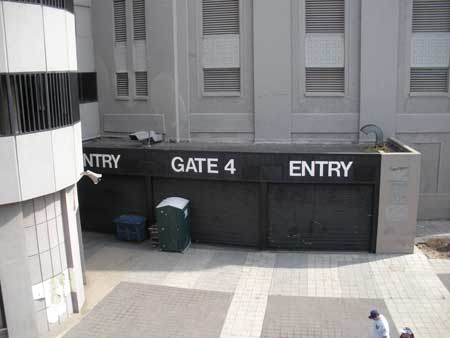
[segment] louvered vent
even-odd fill
[[[116,76],[116,80],[117,96],[120,97],[128,97],[129,95],[129,84],[128,73],[117,73]]]
[[[411,72],[410,89],[411,92],[448,92],[448,68],[411,68]]]
[[[239,0],[203,0],[202,4],[203,26],[203,35],[211,35],[234,34],[239,34]]]
[[[133,0],[133,18],[134,40],[146,40],[146,31],[145,8],[145,0]]]
[[[306,0],[305,3],[306,33],[344,33],[345,11],[345,5],[344,0]]]
[[[306,68],[306,92],[315,93],[313,92],[326,93],[343,93],[345,88],[344,75],[344,68]]]
[[[143,97],[147,97],[148,95],[148,87],[147,72],[136,72],[135,74],[136,88],[136,96]]]
[[[413,11],[412,28],[413,32],[450,32],[450,0],[413,0]]]
[[[113,4],[114,8],[114,19],[115,37],[115,41],[118,42],[126,42],[126,34],[127,36],[126,27],[126,9],[125,0],[114,0]]]
[[[240,92],[240,68],[217,68],[215,69],[204,69],[204,90],[206,93],[229,92]]]

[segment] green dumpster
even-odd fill
[[[178,197],[169,197],[160,202],[156,208],[156,222],[158,227],[160,247],[162,251],[170,251],[183,252],[189,245],[191,241],[189,219],[189,200]]]

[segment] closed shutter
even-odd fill
[[[141,97],[147,97],[148,95],[148,85],[147,72],[136,72],[135,74],[136,96]]]
[[[340,93],[344,92],[344,68],[306,68],[306,92],[312,92],[335,93]]]
[[[450,32],[450,1],[446,0],[415,0],[413,3],[413,14],[412,29],[413,33],[420,32]]]
[[[240,31],[239,26],[239,0],[203,0],[202,8],[203,22],[203,35],[211,35],[234,34],[239,34]]]
[[[308,0],[305,2],[306,28],[306,33],[344,33],[344,13],[345,7],[344,0]]]
[[[116,88],[117,92],[116,92],[118,97],[128,97],[129,95],[129,84],[128,73],[124,72],[126,73],[116,73]]]
[[[117,42],[126,42],[127,37],[126,26],[126,9],[125,0],[114,0],[113,4],[114,10],[114,19],[115,41]]]
[[[305,30],[306,34],[305,47],[305,93],[344,93],[345,87],[344,50],[345,14],[345,0],[305,0]]]
[[[222,69],[204,69],[204,84],[205,92],[209,92],[211,93],[218,92],[235,92],[240,91],[240,68],[226,68]]]
[[[412,27],[411,61],[410,82],[410,93],[448,93],[448,73],[450,53],[450,0],[413,0]]]
[[[448,68],[411,68],[410,92],[448,92]]]
[[[146,31],[145,8],[145,0],[133,0],[133,31],[134,40],[146,40]]]
[[[217,95],[221,93],[239,93],[241,89],[240,48],[240,33],[239,0],[203,0],[202,5],[203,49],[203,84],[204,92]]]

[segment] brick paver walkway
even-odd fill
[[[215,308],[218,315],[205,327],[200,326],[196,338],[214,336],[223,338],[262,337],[299,337],[304,338],[333,337],[368,337],[370,322],[367,318],[368,311],[373,307],[379,307],[389,318],[394,333],[404,326],[411,326],[419,337],[446,336],[450,330],[450,293],[444,284],[450,271],[450,260],[429,260],[419,250],[410,255],[377,255],[365,253],[315,253],[257,251],[193,245],[184,254],[166,253],[151,249],[148,243],[137,244],[118,242],[111,237],[85,233],[87,269],[87,302],[84,311],[89,314],[65,338],[112,337],[166,337],[163,330],[160,336],[153,331],[146,331],[149,319],[159,331],[166,325],[177,325],[180,331],[169,331],[188,337],[192,335],[192,325],[198,317],[179,311],[175,303],[167,302],[161,307],[164,292],[192,295],[203,291],[205,303],[196,303],[194,295],[190,298],[192,302],[184,305],[194,312]],[[135,336],[122,336],[119,330],[113,330],[106,335],[94,335],[104,329],[101,319],[93,320],[89,312],[100,318],[108,318],[112,307],[100,305],[90,312],[106,295],[112,298],[126,288],[132,296],[134,291],[145,295],[141,298],[133,298],[136,305],[142,303],[138,316],[126,314],[130,307],[117,307],[114,311],[116,317],[126,321],[124,327],[140,327]],[[337,327],[337,315],[341,308],[345,327]],[[215,304],[211,295],[221,295]],[[76,332],[84,332],[77,337]],[[156,296],[160,302],[153,301]],[[146,304],[153,304],[150,309]]]

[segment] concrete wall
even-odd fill
[[[143,129],[152,129],[166,133],[167,138],[196,141],[345,143],[362,141],[366,143],[369,139],[358,132],[361,126],[372,122],[382,127],[386,136],[394,136],[420,150],[423,155],[422,183],[420,189],[419,219],[450,218],[450,102],[448,93],[439,96],[426,94],[420,96],[409,92],[409,83],[411,39],[412,0],[346,1],[345,26],[345,93],[337,95],[313,95],[305,93],[305,37],[304,0],[256,1],[241,0],[241,64],[243,83],[241,96],[232,97],[203,96],[201,89],[201,0],[186,1],[147,0],[147,64],[151,74],[151,97],[149,101],[117,100],[114,94],[115,53],[118,53],[113,40],[112,6],[110,2],[94,2],[93,12],[96,19],[93,25],[99,83],[99,104],[102,133],[120,133]],[[130,34],[125,51],[127,71],[133,70],[132,41]],[[127,26],[131,35],[132,20],[129,12]]]
[[[82,73],[87,72],[96,72],[95,61],[94,44],[92,24],[93,20],[92,13],[92,6],[91,1],[81,0],[76,0],[74,5],[76,34],[77,54],[78,71]],[[82,134],[82,140],[98,137],[100,134],[100,120],[98,102],[80,103],[80,114]]]
[[[9,338],[35,338],[44,336],[53,328],[61,324],[69,314],[80,310],[84,302],[84,286],[82,282],[81,252],[79,242],[78,226],[76,220],[78,210],[77,195],[73,192],[77,189],[73,186],[56,193],[23,202],[0,206],[0,245],[2,249],[2,254],[0,258],[0,282],[2,289]]]
[[[0,256],[0,281],[1,285],[9,336],[11,338],[36,338],[38,337],[31,286],[31,281],[27,256],[25,230],[22,224],[22,210],[20,204],[6,205],[0,207],[0,242],[2,254]]]
[[[416,227],[416,222],[418,206],[418,200],[420,169],[420,154],[409,148],[410,152],[398,153],[382,153],[381,162],[381,176],[379,198],[377,240],[376,253],[412,253],[414,250],[414,243]]]

